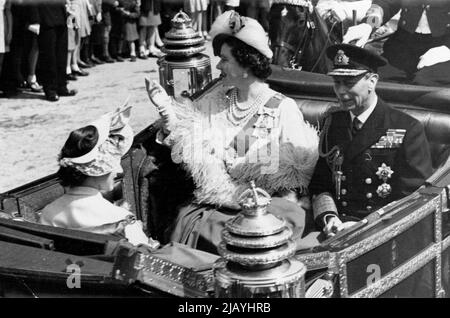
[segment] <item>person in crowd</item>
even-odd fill
[[[135,43],[139,38],[137,27],[137,21],[140,15],[140,1],[134,0],[121,0],[118,8],[122,15],[124,23],[123,32],[123,37],[127,45],[130,52],[130,61],[135,63],[136,59],[136,47]]]
[[[107,63],[113,63],[116,61],[111,56],[109,50],[110,34],[112,26],[111,11],[120,4],[117,0],[102,0],[102,7],[101,36],[101,53],[100,60]]]
[[[79,29],[80,13],[80,7],[76,1],[72,0],[68,0],[66,4],[66,9],[68,16],[67,20],[68,36],[68,49],[66,71],[66,76],[67,80],[77,80],[76,74],[72,73],[72,69],[81,71],[78,67],[77,63],[78,59],[77,57],[77,53],[79,49],[80,41]]]
[[[112,234],[124,236],[131,243],[137,245],[142,244],[157,248],[159,244],[144,233],[141,222],[136,220],[135,216],[129,211],[108,201],[102,196],[102,192],[111,192],[114,188],[114,180],[117,175],[123,172],[121,165],[121,158],[131,147],[133,139],[133,132],[128,123],[131,107],[124,107],[105,115],[89,125],[71,132],[60,153],[58,159],[59,169],[57,174],[62,184],[65,188],[65,193],[60,197],[46,206],[42,211],[39,222],[46,225],[103,234]]]
[[[387,60],[372,52],[349,44],[339,44],[327,48],[326,55],[334,62],[334,68],[329,74],[333,79],[335,92],[340,105],[335,111],[330,111],[323,124],[319,150],[320,156],[310,186],[310,193],[314,196],[313,203],[314,217],[317,225],[328,237],[332,235],[389,203],[408,195],[419,188],[432,173],[432,166],[428,142],[422,124],[411,116],[390,106],[378,97],[375,90],[379,77],[376,69],[385,65]]]
[[[123,39],[124,35],[123,33],[124,25],[124,21],[120,7],[120,3],[118,0],[117,4],[114,2],[114,6],[110,7],[111,25],[111,30],[109,35],[110,37],[109,46],[109,50],[111,57],[115,60],[119,62],[123,62],[125,60],[122,58],[123,48]]]
[[[5,97],[15,96],[20,93],[21,89],[25,87],[25,79],[22,70],[26,47],[26,26],[28,22],[28,5],[22,1],[11,1],[8,5],[11,19],[8,28],[10,30],[5,29],[10,33],[9,44],[9,53],[4,56],[4,63],[3,72],[1,75],[2,88]]]
[[[396,0],[374,0],[361,24],[350,28],[344,37],[344,42],[348,43],[357,40],[356,45],[363,46],[374,29],[385,23],[401,9],[401,14],[397,30],[385,43],[383,49],[383,56],[389,61],[389,65],[380,70],[381,79],[384,80],[405,82],[419,85],[436,86],[446,86],[450,84],[450,5],[449,1],[433,0],[429,1],[417,0],[406,1]]]
[[[10,9],[11,8],[11,4],[10,0],[0,0],[0,74],[2,73],[2,69],[4,57],[5,53],[9,52],[9,45],[11,41],[12,35],[12,17]]]
[[[39,76],[42,83],[47,100],[51,101],[55,101],[59,100],[59,96],[74,96],[78,91],[67,88],[66,72],[67,54],[68,47],[67,24],[66,1],[62,0],[49,2],[40,2],[30,7],[30,25],[39,30],[39,36],[38,40],[39,46],[39,57],[40,61]]]
[[[96,65],[90,60],[90,56],[89,52],[90,48],[90,37],[92,30],[90,21],[93,16],[93,11],[89,0],[75,0],[80,9],[79,31],[80,35],[80,44],[78,54],[78,66],[82,68],[90,68]],[[87,76],[88,72],[72,70],[75,73],[80,76]]]
[[[207,11],[209,3],[209,0],[184,0],[184,5],[185,11],[189,14],[192,19],[192,25],[195,31],[199,32],[200,35],[207,39],[210,39],[208,32],[206,28],[207,18]]]
[[[157,142],[170,147],[173,161],[182,165],[192,177],[195,184],[195,201],[181,208],[173,227],[169,232],[170,239],[200,249],[216,253],[224,223],[236,215],[240,209],[237,200],[239,195],[249,187],[249,182],[254,180],[256,185],[269,192],[273,196],[269,211],[286,218],[294,231],[294,238],[300,247],[304,226],[305,213],[302,207],[302,199],[305,195],[318,157],[318,132],[304,121],[303,115],[293,100],[271,89],[265,81],[271,73],[270,62],[272,55],[264,29],[255,19],[239,16],[235,11],[228,11],[217,18],[211,29],[214,53],[221,57],[217,67],[221,72],[221,79],[192,104],[187,106],[173,102],[157,82],[150,83],[147,79],[147,89],[150,99],[163,116],[163,126],[157,135]]]
[[[88,55],[89,53],[89,59],[92,63],[97,64],[104,64],[104,62],[99,59],[101,50],[102,41],[103,37],[102,16],[102,0],[90,0],[90,5],[92,13],[92,16],[90,21],[92,30],[90,39],[89,48]]]
[[[160,10],[160,0],[142,0],[141,2],[139,24],[140,28],[139,35],[139,58],[146,59],[148,56],[153,57],[159,57],[163,55],[161,51],[158,47],[164,46],[162,42],[159,35],[158,27],[161,23]]]
[[[37,66],[39,55],[39,51],[38,38],[39,34],[34,27],[26,26],[27,28],[25,35],[25,42],[28,43],[29,49],[27,57],[27,77],[25,85],[25,88],[31,89],[31,91],[36,92],[42,92],[42,86],[37,82],[36,73]]]

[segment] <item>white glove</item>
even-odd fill
[[[31,24],[28,26],[28,30],[37,35],[39,35],[40,29],[40,25],[38,24]]]
[[[169,132],[177,122],[177,118],[175,112],[173,108],[173,102],[172,98],[168,95],[164,89],[160,84],[153,80],[151,81],[147,78],[145,78],[146,89],[150,100],[154,105],[157,109],[163,119],[165,127]]]
[[[332,216],[328,221],[323,230],[324,234],[328,237],[333,237],[337,233],[350,227],[357,223],[352,221],[347,222],[343,223],[337,216]]]
[[[372,30],[372,26],[366,23],[363,23],[358,25],[350,27],[349,28],[347,32],[343,37],[343,43],[350,43],[351,41],[358,40],[355,44],[356,46],[363,47],[367,42],[371,34]]]
[[[450,60],[450,50],[447,46],[443,45],[442,46],[436,47],[430,49],[423,55],[420,58],[417,68],[419,70],[425,67],[434,65],[438,63],[446,62]]]
[[[341,220],[336,216],[331,216],[323,229],[324,234],[328,237],[333,237],[335,234],[343,229],[343,224]]]

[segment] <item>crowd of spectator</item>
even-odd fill
[[[36,93],[43,92],[47,100],[56,101],[62,96],[71,96],[78,94],[76,90],[68,88],[67,83],[89,75],[88,69],[100,64],[129,61],[134,62],[137,58],[144,59],[162,56],[163,36],[171,27],[170,20],[181,8],[191,16],[194,29],[209,41],[208,29],[216,16],[229,9],[234,9],[241,13],[258,19],[267,31],[268,25],[268,16],[271,0],[101,0],[0,0],[0,97],[14,97],[26,89]]]

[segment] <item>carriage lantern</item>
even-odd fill
[[[268,193],[258,187],[257,189],[252,181],[252,187],[242,194],[239,201],[243,211],[226,223],[225,228],[222,233],[222,241],[219,246],[219,252],[222,257],[215,263],[215,296],[222,298],[295,298],[305,297],[305,289],[304,276],[306,272],[306,267],[293,257],[296,249],[295,243],[291,239],[293,232],[288,226],[285,220],[267,212],[267,207],[271,199]]]
[[[204,88],[212,79],[210,58],[206,55],[199,52],[205,51],[204,38],[192,28],[191,20],[187,14],[180,10],[171,21],[172,27],[165,35],[163,51],[166,55],[158,60],[160,81],[160,84],[165,88],[169,95],[176,97],[181,95],[188,96]]]

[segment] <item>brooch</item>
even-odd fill
[[[391,194],[392,190],[391,186],[387,183],[387,180],[392,177],[390,176],[394,173],[392,169],[384,163],[379,167],[378,168],[378,172],[377,170],[376,174],[383,182],[379,187],[378,185],[377,191],[376,191],[379,197],[384,198],[385,198]]]

